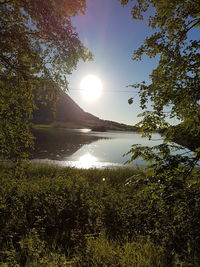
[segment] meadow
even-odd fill
[[[118,267],[195,266],[200,266],[200,249],[199,245],[200,239],[200,195],[199,170],[195,169],[188,179],[181,177],[169,177],[165,179],[153,176],[150,169],[112,169],[99,170],[95,169],[81,170],[70,168],[60,168],[48,166],[37,166],[27,165],[20,172],[16,172],[15,166],[8,163],[1,163],[0,170],[0,254],[0,266],[69,266],[73,267],[86,266]]]

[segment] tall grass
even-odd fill
[[[183,180],[179,177],[167,179],[161,183],[158,177],[152,177],[143,169],[91,170],[81,170],[70,168],[59,168],[47,166],[37,166],[27,165],[21,173],[15,173],[14,165],[2,163],[0,168],[0,266],[89,266],[147,267],[160,266],[164,267],[177,266],[200,266],[200,223],[199,219],[200,213],[200,183],[198,179],[199,170],[195,170],[194,177],[190,177],[188,181]]]
[[[108,267],[151,267],[149,266],[159,267],[164,266],[163,259],[163,251],[161,247],[157,246],[151,242],[147,240],[139,239],[136,241],[131,242],[126,241],[122,243],[118,241],[112,241],[107,239],[107,238],[103,236],[96,239],[89,239],[87,242],[85,251],[81,254],[79,260],[76,264],[76,266],[92,266],[97,267],[101,266]]]

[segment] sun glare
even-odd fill
[[[89,154],[86,154],[80,157],[79,161],[81,166],[83,167],[81,168],[90,168],[96,163],[97,159],[95,157],[88,153]]]
[[[84,77],[81,82],[80,87],[83,98],[88,101],[92,101],[96,100],[101,96],[102,88],[103,88],[101,80],[96,76],[94,75],[88,75]]]

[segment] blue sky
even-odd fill
[[[75,26],[81,40],[89,49],[93,54],[94,60],[90,62],[80,62],[76,69],[68,79],[70,83],[70,89],[69,94],[78,105],[86,111],[91,113],[102,119],[110,120],[133,125],[139,121],[138,114],[142,111],[139,107],[139,97],[136,96],[132,105],[128,105],[128,99],[137,93],[136,89],[126,87],[127,85],[136,83],[144,80],[148,81],[148,77],[151,72],[156,66],[158,60],[145,57],[139,62],[131,59],[134,50],[138,48],[142,43],[144,39],[152,33],[151,29],[147,27],[147,21],[136,21],[131,18],[131,5],[122,7],[119,0],[87,0],[87,7],[85,15],[78,16],[73,19],[73,25]],[[88,102],[83,99],[79,89],[82,78],[89,74],[93,74],[98,76],[101,80],[103,84],[103,91],[100,99],[93,102]],[[129,91],[132,93],[122,92],[110,92],[113,91]]]

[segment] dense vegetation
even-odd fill
[[[0,163],[0,260],[2,266],[114,266],[125,267],[137,266],[141,267],[164,266],[200,266],[200,187],[198,162],[200,157],[199,138],[200,129],[199,50],[199,40],[187,38],[189,32],[200,25],[199,11],[200,7],[200,0],[167,0],[163,1],[151,0],[138,0],[132,10],[133,18],[143,19],[143,14],[150,9],[156,11],[149,19],[149,24],[155,31],[134,54],[134,59],[139,60],[143,54],[152,57],[159,56],[159,64],[150,76],[151,84],[142,83],[132,86],[140,89],[141,106],[145,111],[140,125],[144,135],[151,137],[151,133],[160,128],[166,141],[176,141],[192,150],[194,154],[171,154],[171,149],[181,149],[176,145],[169,146],[165,143],[153,148],[133,146],[130,152],[134,154],[130,160],[141,157],[152,162],[152,166],[148,171],[130,170],[81,170],[6,164]],[[2,158],[18,161],[27,157],[26,151],[33,144],[30,132],[30,120],[35,107],[34,90],[41,88],[42,92],[46,91],[49,98],[55,100],[58,91],[68,85],[64,75],[71,74],[79,59],[85,60],[92,57],[80,42],[71,24],[71,17],[85,10],[85,0],[40,1],[32,0],[1,1],[0,18],[0,46],[2,52],[0,58],[0,146]],[[170,118],[176,118],[179,123],[177,127],[170,125]],[[152,104],[152,110],[147,109],[149,99]],[[122,4],[127,4],[130,0],[121,0]]]
[[[13,165],[1,164],[0,173],[0,214],[0,227],[1,231],[0,238],[0,260],[3,266],[113,266],[150,266],[200,266],[200,251],[199,247],[200,237],[200,184],[198,179],[199,169],[195,170],[186,180],[181,175],[177,177],[169,176],[167,180],[163,179],[162,175],[155,177],[151,175],[150,171],[131,169],[105,170],[82,170],[40,166],[28,166],[20,177],[13,176]]]
[[[27,149],[33,145],[33,140],[30,130],[30,121],[36,106],[33,92],[37,91],[36,97],[40,99],[44,94],[55,103],[57,97],[58,91],[65,90],[68,86],[67,77],[76,67],[79,60],[91,59],[91,55],[80,41],[76,32],[71,23],[71,17],[84,12],[85,8],[85,0],[64,0],[60,1],[52,0],[45,1],[33,0],[14,0],[10,1],[4,0],[0,4],[0,47],[1,51],[0,58],[0,157],[13,160],[18,161],[27,157]]]
[[[133,60],[141,60],[145,56],[152,58],[157,57],[159,61],[157,67],[149,74],[150,82],[144,82],[132,85],[133,87],[139,89],[140,105],[143,110],[141,122],[138,124],[143,134],[151,138],[151,134],[158,129],[162,131],[165,142],[171,142],[175,141],[193,151],[193,154],[186,154],[184,149],[181,157],[181,153],[176,157],[169,155],[172,150],[182,149],[182,147],[176,146],[169,144],[155,147],[155,152],[147,147],[142,148],[135,146],[130,150],[133,155],[133,159],[138,156],[142,156],[146,159],[153,159],[157,161],[157,167],[162,164],[174,170],[175,166],[178,170],[178,165],[181,164],[185,166],[185,176],[196,165],[200,158],[200,148],[199,144],[200,136],[200,73],[199,69],[200,63],[199,58],[199,52],[200,44],[199,40],[200,14],[200,0],[167,0],[163,1],[153,0],[139,0],[135,1],[125,0],[121,0],[121,4],[125,5],[129,2],[133,2],[133,7],[131,12],[133,19],[147,19],[148,25],[152,30],[153,33],[145,39],[143,43],[133,54]],[[133,98],[130,98],[129,103],[133,103]],[[177,125],[173,126],[174,120],[176,121]],[[157,155],[159,150],[161,157]]]

